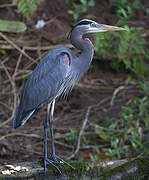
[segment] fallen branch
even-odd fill
[[[75,157],[75,156],[78,152],[80,148],[80,143],[82,134],[86,126],[88,119],[88,118],[90,111],[91,107],[88,107],[85,118],[84,120],[81,128],[80,131],[78,138],[77,146],[75,151],[71,156],[66,159],[69,160]]]
[[[42,137],[36,134],[31,134],[17,133],[9,133],[11,134],[7,134],[5,135],[0,137],[0,141],[4,139],[5,138],[13,136],[18,136],[31,137],[40,139],[44,139]]]
[[[21,48],[17,46],[14,42],[7,38],[4,34],[0,32],[0,36],[4,39],[12,46],[16,49],[22,54],[26,57],[33,62],[37,64],[37,62],[27,54],[23,51],[25,50],[21,50]]]
[[[5,8],[17,6],[15,5],[11,3],[12,4],[4,4],[0,5],[0,8]]]
[[[11,76],[9,72],[2,61],[0,61],[1,64],[5,71],[6,75],[7,75],[11,85],[12,85],[13,92],[14,96],[14,107],[10,118],[6,121],[0,124],[0,128],[1,127],[10,122],[13,118],[15,113],[16,103],[16,98],[17,94],[16,96],[15,86],[15,82],[14,82],[12,77]]]
[[[60,145],[66,148],[73,149],[74,147],[70,145],[68,145],[59,141],[55,141],[55,144]]]
[[[114,101],[116,97],[116,96],[119,92],[125,88],[124,86],[121,86],[116,89],[115,90],[112,97],[110,104],[112,107],[114,105]]]
[[[47,46],[48,45],[44,46],[45,45],[41,46],[24,46],[22,43],[20,46],[22,47],[23,45],[24,49],[24,50],[31,51],[35,51],[39,50],[48,51],[53,49],[57,47],[57,45],[53,45]],[[17,49],[15,47],[8,44],[2,44],[1,46],[0,44],[0,49],[10,50]],[[64,45],[67,46],[69,48],[73,49],[73,46],[69,44]],[[18,43],[16,46],[19,47],[19,45]],[[58,45],[61,46],[61,45],[62,44]]]
[[[89,123],[91,127],[94,127],[101,130],[105,130],[105,131],[119,133],[124,134],[125,130],[126,129],[122,130],[119,130],[106,128],[98,125],[97,124]]]

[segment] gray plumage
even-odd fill
[[[74,86],[75,82],[81,78],[83,74],[87,71],[91,62],[93,55],[93,46],[91,42],[87,39],[82,39],[82,35],[78,28],[73,30],[70,36],[73,45],[77,47],[82,52],[79,58],[75,56],[71,50],[63,46],[57,47],[48,53],[40,62],[36,67],[28,79],[22,92],[19,107],[17,108],[13,123],[13,127],[16,128],[20,126],[20,125],[24,125],[27,120],[40,109],[51,101],[59,96],[64,92],[66,93]],[[66,64],[66,58],[70,59],[69,60],[69,65]],[[76,40],[75,37],[79,37]]]
[[[15,116],[13,120],[13,127],[16,128],[20,126],[25,124],[28,119],[34,114],[40,110],[43,106],[48,104],[47,112],[46,117],[44,123],[44,172],[46,175],[46,167],[47,163],[53,166],[62,174],[59,168],[61,168],[61,161],[66,164],[73,168],[72,166],[63,160],[55,154],[54,138],[53,127],[53,116],[55,104],[55,100],[63,93],[65,94],[71,91],[76,82],[86,73],[89,67],[93,57],[94,51],[91,41],[87,38],[83,39],[83,34],[100,32],[104,32],[109,30],[116,31],[123,30],[125,29],[107,25],[99,24],[94,21],[84,19],[86,20],[79,21],[72,29],[69,35],[71,42],[81,53],[79,57],[75,56],[71,50],[64,46],[60,46],[54,49],[47,54],[40,62],[29,77],[23,89],[20,100],[20,104],[16,110]],[[51,140],[51,156],[52,160],[48,159],[47,152],[47,132],[48,126],[50,126]]]

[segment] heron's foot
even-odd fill
[[[75,169],[74,167],[65,161],[61,158],[56,155],[51,155],[52,159],[59,163],[61,165],[66,164],[67,165],[72,168]],[[63,166],[61,166],[61,167],[62,167]]]
[[[44,159],[44,172],[46,175],[46,169],[47,171],[46,166],[48,164],[49,164],[56,168],[57,170],[60,174],[61,176],[62,174],[62,173],[60,169],[61,168],[62,170],[63,166],[62,168],[63,164],[65,164],[74,169],[76,169],[74,167],[62,159],[56,155],[51,155],[51,157],[49,160],[48,158]]]
[[[51,166],[55,167],[60,174],[61,176],[62,174],[62,173],[60,169],[61,168],[62,168],[61,164],[56,160],[53,159],[53,160],[46,158],[44,160],[44,174],[46,175],[47,168],[47,164],[51,165]]]

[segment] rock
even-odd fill
[[[34,180],[68,180],[72,179],[77,180],[105,180],[103,179],[112,180],[131,180],[132,178],[138,180],[148,180],[149,178],[149,158],[134,158],[136,159],[126,160],[119,160],[103,162],[96,166],[88,167],[90,166],[86,163],[82,162],[75,162],[70,163],[75,167],[75,170],[74,170],[70,168],[69,169],[64,166],[64,170],[62,170],[64,175],[63,177],[60,177],[56,170],[51,170],[53,169],[47,171],[47,174],[45,178],[43,171],[43,167],[41,167],[40,162],[23,162],[19,163],[0,166],[0,180],[2,179],[5,180],[9,179],[19,180],[23,179]]]

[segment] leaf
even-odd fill
[[[0,31],[12,33],[18,33],[25,32],[27,28],[25,24],[23,22],[17,21],[13,21],[1,20],[0,18]]]
[[[85,0],[80,0],[80,2],[84,5],[88,4],[87,3],[87,1]]]
[[[131,83],[132,77],[129,75],[125,82],[127,86],[128,84],[129,86],[130,81]]]
[[[88,3],[88,6],[93,7],[95,4],[94,0],[90,0]]]
[[[28,19],[29,19],[30,15],[35,12],[35,11],[37,8],[37,6],[44,0],[13,0],[13,4],[17,5],[18,10]]]
[[[116,124],[112,124],[108,127],[110,130],[114,130],[115,129],[117,125]]]
[[[102,139],[106,141],[109,141],[109,138],[104,131],[96,127],[95,126],[95,131],[98,136]]]

